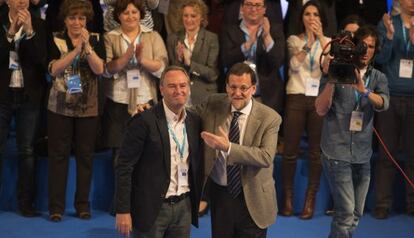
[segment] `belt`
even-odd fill
[[[163,201],[164,203],[168,203],[172,205],[177,203],[183,200],[189,196],[189,192],[176,196],[171,196],[167,198],[166,197]]]

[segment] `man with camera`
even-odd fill
[[[334,213],[329,238],[339,237],[344,238],[351,237],[363,213],[364,205],[370,181],[370,159],[372,155],[372,136],[374,112],[388,109],[389,99],[387,80],[384,74],[373,68],[371,64],[378,47],[378,36],[374,27],[363,26],[355,34],[355,42],[366,44],[367,50],[356,58],[355,67],[355,74],[356,82],[352,84],[345,84],[335,78],[335,74],[330,73],[328,77],[324,76],[321,81],[320,93],[315,103],[317,113],[325,117],[322,130],[321,145],[322,153],[321,157],[323,168],[327,176],[334,202]],[[333,55],[337,58],[341,55]],[[325,66],[324,71],[327,71]]]

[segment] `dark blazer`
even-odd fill
[[[170,35],[167,42],[168,56],[171,64],[181,66],[187,69],[191,80],[191,99],[193,104],[199,104],[206,100],[209,95],[213,93],[217,93],[217,86],[216,81],[218,77],[218,71],[217,67],[219,48],[218,38],[216,34],[206,30],[204,28],[200,28],[197,37],[191,59],[191,63],[189,67],[185,67],[185,65],[177,60],[176,49],[178,42],[184,43],[185,35],[185,31],[181,31],[175,34]]]
[[[166,117],[162,102],[149,110],[134,116],[129,123],[126,132],[125,137],[121,146],[116,171],[116,213],[131,213],[134,227],[143,232],[150,230],[157,216],[168,189],[170,181],[170,143]],[[198,210],[201,193],[202,179],[202,159],[200,151],[200,134],[201,130],[199,117],[194,113],[187,111],[187,117],[185,121],[189,146],[189,179],[191,204],[192,224],[198,227]]]
[[[262,100],[264,104],[274,109],[280,113],[283,107],[284,87],[285,89],[279,70],[284,61],[285,53],[285,41],[282,24],[271,23],[270,33],[274,41],[274,46],[267,53],[261,36],[259,36],[257,40],[259,43],[256,52],[256,68],[259,79],[259,88]],[[241,45],[245,42],[245,38],[244,34],[240,28],[240,23],[225,26],[220,37],[220,58],[222,67],[228,70],[233,64],[245,61],[245,57],[241,50]]]
[[[24,80],[24,95],[25,101],[29,101],[34,104],[40,105],[42,101],[46,88],[46,81],[45,74],[47,67],[47,39],[44,21],[39,18],[32,16],[32,25],[35,35],[29,39],[21,39],[18,54],[19,58]],[[0,76],[0,102],[12,102],[12,92],[9,86],[12,70],[9,69],[9,52],[15,48],[14,40],[10,43],[9,43],[6,35],[10,25],[7,10],[0,17]]]

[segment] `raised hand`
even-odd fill
[[[29,35],[33,33],[32,23],[31,20],[31,16],[30,12],[26,9],[22,9],[24,10],[19,10],[18,13],[17,18],[17,22],[19,26],[23,26],[23,30],[26,34],[30,34]]]
[[[387,38],[390,40],[392,40],[394,35],[395,29],[394,31],[394,26],[393,26],[391,17],[386,12],[383,16],[383,22],[387,32],[386,33]]]

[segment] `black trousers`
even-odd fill
[[[243,192],[238,197],[234,198],[227,192],[227,188],[219,185],[212,181],[211,182],[210,186],[211,213],[212,235],[213,238],[266,238],[267,229],[262,229],[258,227],[252,219],[247,209]]]
[[[73,143],[76,162],[76,183],[75,206],[76,212],[84,212],[90,210],[89,197],[92,175],[93,156],[94,152],[98,117],[75,118],[61,115],[48,111],[48,136],[49,172],[48,187],[49,185],[49,210],[50,214],[57,213],[63,214],[65,209],[66,188],[69,165],[69,160],[72,144]]]

